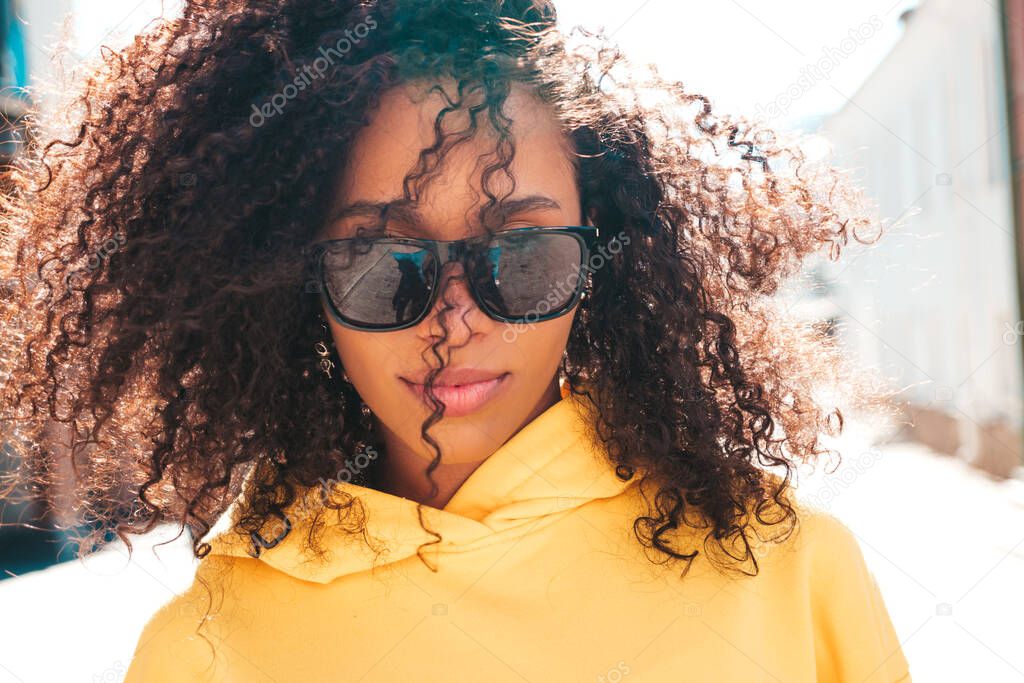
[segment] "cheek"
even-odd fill
[[[397,364],[394,351],[395,342],[382,339],[399,333],[377,333],[361,332],[338,326],[332,332],[339,357],[350,379],[359,393],[365,397],[377,394],[383,391],[396,372]]]
[[[510,339],[516,353],[521,359],[525,368],[532,368],[538,371],[550,369],[557,366],[565,350],[575,315],[574,312],[556,319],[536,324],[515,335],[507,334],[506,340]]]

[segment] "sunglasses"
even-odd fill
[[[396,331],[419,324],[435,306],[443,266],[450,261],[461,261],[470,292],[479,308],[492,319],[510,323],[530,323],[554,319],[569,312],[578,302],[586,283],[584,271],[599,230],[591,226],[569,226],[561,227],[526,227],[452,241],[397,237],[359,237],[325,240],[311,245],[312,266],[319,289],[333,318],[343,326],[363,331]]]

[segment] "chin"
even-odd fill
[[[428,428],[427,434],[434,439],[441,448],[443,463],[471,462],[478,462],[492,453],[506,441],[513,433],[517,424],[510,420],[510,411],[503,410],[499,402],[492,409],[482,410],[466,416],[454,418],[445,417]],[[420,425],[430,415],[430,411],[420,406],[416,426],[409,435],[408,443],[429,460],[436,456],[432,446],[425,442],[420,431]]]

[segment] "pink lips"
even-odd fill
[[[433,392],[437,399],[445,404],[444,417],[461,417],[477,411],[490,401],[505,383],[508,374],[470,368],[446,368],[434,381]],[[414,382],[403,377],[402,380],[418,398],[430,407],[423,383],[425,375],[418,378],[419,382]]]

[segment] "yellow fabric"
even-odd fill
[[[442,510],[424,507],[424,522],[444,539],[421,550],[432,570],[417,555],[417,547],[436,538],[422,530],[413,501],[345,482],[337,488],[362,500],[368,536],[387,548],[376,556],[361,538],[340,532],[330,510],[321,516],[326,560],[300,552],[311,521],[310,507],[293,509],[291,534],[256,560],[247,554],[248,541],[228,531],[235,506],[208,535],[215,550],[200,562],[195,584],[152,617],[140,637],[125,683],[163,683],[173,681],[263,682],[390,681],[518,681],[749,681],[887,683],[911,681],[907,664],[878,589],[852,533],[832,516],[799,506],[799,530],[782,543],[755,544],[760,572],[754,577],[720,572],[708,561],[700,541],[705,533],[688,530],[690,546],[702,550],[688,574],[680,579],[682,563],[652,564],[633,534],[632,520],[646,511],[638,478],[622,483],[590,434],[582,405],[573,397],[564,397],[511,438],[475,471]]]

